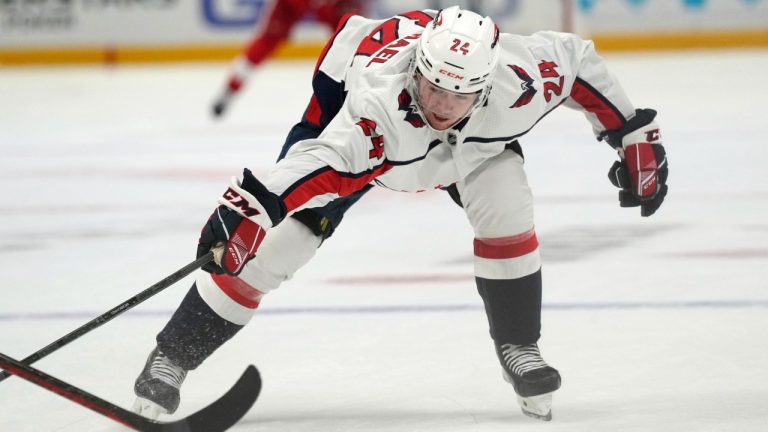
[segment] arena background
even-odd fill
[[[260,399],[232,432],[677,432],[768,431],[768,154],[768,123],[759,105],[768,93],[768,0],[667,0],[493,1],[464,2],[494,16],[507,31],[530,32],[540,28],[571,29],[593,39],[635,106],[656,109],[670,163],[669,196],[652,218],[641,218],[638,210],[622,208],[606,175],[617,154],[596,138],[581,112],[556,109],[520,140],[535,202],[536,226],[544,265],[541,353],[563,376],[563,386],[554,396],[553,421],[546,425],[521,415],[512,388],[503,380],[474,281],[473,232],[463,213],[442,190],[407,195],[376,187],[349,211],[341,228],[320,248],[314,260],[263,301],[252,322],[187,378],[176,420],[218,399],[249,363],[259,367],[265,382]],[[211,117],[211,103],[225,82],[232,59],[253,30],[266,5],[256,0],[0,0],[0,323],[0,352],[20,360],[133,296],[193,259],[200,231],[229,180],[247,165],[259,178],[270,171],[290,128],[300,119],[310,97],[315,54],[328,32],[307,20],[274,60],[259,66],[224,119]],[[134,402],[133,384],[155,339],[193,282],[190,276],[35,364],[37,368],[127,409]],[[16,376],[0,383],[0,432],[122,432],[126,428]],[[367,4],[372,15],[389,15],[401,8],[436,7],[430,2],[390,0]]]
[[[250,35],[268,7],[269,0],[9,0],[0,2],[0,64],[99,63],[201,61],[231,59]],[[483,0],[444,2],[433,0],[400,1],[394,0],[368,0],[366,7],[368,15],[381,17],[395,14],[403,9],[434,8],[457,3],[494,17],[504,31],[526,33],[542,29],[573,31],[594,40],[601,51],[728,47],[768,47],[768,0]],[[328,33],[307,17],[277,54],[276,58],[306,58],[317,55]]]

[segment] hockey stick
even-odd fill
[[[209,252],[131,298],[98,317],[94,319],[22,360],[26,364],[32,364],[37,361],[116,317],[126,311],[134,307],[185,277],[202,266],[214,259],[214,254],[220,252],[217,250],[213,250]],[[6,371],[0,371],[0,382],[12,375]]]
[[[203,409],[185,418],[169,422],[156,422],[124,409],[83,390],[0,353],[0,366],[23,379],[27,380],[135,430],[146,432],[214,432],[225,431],[241,419],[257,399],[261,389],[261,380],[259,372],[253,365],[249,365],[233,387],[221,397]]]

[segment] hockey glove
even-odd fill
[[[620,189],[619,194],[620,207],[641,207],[641,216],[646,217],[652,215],[662,205],[668,189],[666,182],[668,175],[668,166],[665,149],[662,144],[658,125],[654,120],[657,111],[649,109],[638,109],[634,117],[617,130],[603,133],[600,138],[605,138],[611,146],[617,149],[621,160],[615,162],[609,171],[608,175],[612,184]]]
[[[202,230],[197,249],[197,256],[200,257],[220,244],[224,246],[223,256],[203,266],[203,270],[213,273],[237,275],[249,260],[253,258],[268,229],[279,222],[285,216],[285,209],[279,197],[271,192],[253,176],[249,169],[244,169],[242,182],[238,182],[237,178],[232,178],[232,183],[219,200],[220,205],[211,215]]]

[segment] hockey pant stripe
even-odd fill
[[[196,279],[197,288],[201,298],[217,315],[232,323],[239,325],[246,325],[252,317],[264,293],[252,287],[240,279],[233,276],[212,274],[201,272]]]
[[[251,309],[257,308],[264,293],[249,285],[240,278],[221,274],[211,274],[211,278],[221,290],[224,293],[230,298],[242,306]]]
[[[535,231],[531,230],[518,235],[494,238],[476,238],[474,242],[475,258],[475,275],[480,278],[491,279],[517,279],[535,273],[541,266],[541,260]]]
[[[528,254],[535,250],[539,246],[534,229],[518,235],[495,238],[476,238],[474,241],[474,255],[482,258],[497,259],[514,258]]]

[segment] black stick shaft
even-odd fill
[[[214,256],[212,251],[185,266],[131,298],[127,300],[96,318],[92,320],[20,361],[25,364],[32,364],[44,357],[109,321],[139,304],[180,280],[199,268],[212,260]],[[8,371],[0,371],[0,382],[12,375]]]

